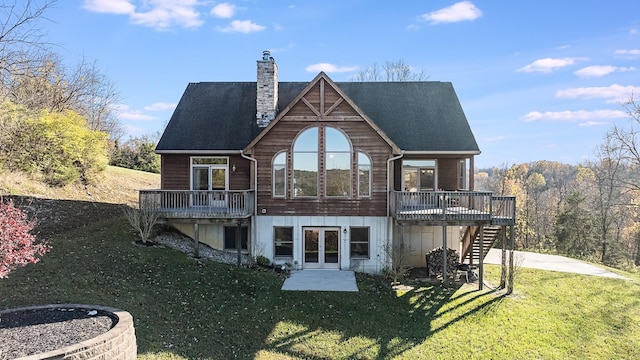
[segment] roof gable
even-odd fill
[[[299,119],[305,120],[316,119],[321,121],[329,118],[333,121],[343,119],[363,119],[393,150],[395,154],[401,151],[388,136],[363,112],[359,109],[347,95],[343,93],[340,89],[324,72],[320,72],[313,81],[308,84],[277,116],[262,132],[245,147],[244,151],[250,153],[253,147],[279,122],[286,118],[294,120]]]

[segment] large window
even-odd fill
[[[370,258],[369,250],[370,246],[369,245],[370,240],[369,237],[369,227],[350,227],[350,258]]]
[[[275,245],[274,253],[276,258],[293,258],[293,227],[274,227],[274,247]]]
[[[371,195],[371,171],[372,165],[369,156],[362,152],[358,152],[355,158],[349,138],[340,130],[330,127],[312,127],[301,132],[293,144],[293,186],[292,197],[336,197],[351,198],[356,180],[357,182],[357,196],[362,197],[367,197]],[[274,191],[274,196],[283,196],[282,193],[286,193],[285,185],[279,183],[280,176],[276,173],[282,169],[286,169],[286,154],[282,153],[275,156],[273,165]],[[319,189],[319,176],[323,176],[324,184],[324,189]],[[283,183],[286,179],[286,170],[282,171]],[[357,169],[357,176],[352,172]]]
[[[286,152],[281,152],[275,156],[273,163],[273,197],[286,197]]]
[[[436,190],[437,183],[436,182],[436,160],[405,160],[403,163],[403,187],[404,191],[432,191]]]
[[[336,129],[327,127],[325,130],[325,168],[326,184],[325,195],[328,197],[351,197],[351,146],[347,138],[343,133]]]
[[[370,158],[366,154],[362,152],[358,152],[358,197],[369,197],[371,194],[371,162]]]
[[[293,173],[294,177],[293,181],[294,193],[294,197],[318,197],[318,128],[314,127],[306,130],[301,133],[296,140],[293,147]]]

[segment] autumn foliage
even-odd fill
[[[37,243],[35,235],[31,233],[35,225],[35,221],[28,219],[27,214],[20,209],[15,207],[12,200],[4,201],[0,197],[0,278],[5,278],[12,270],[30,263],[34,263],[39,261],[38,257],[44,254],[49,250],[49,246],[43,243]]]

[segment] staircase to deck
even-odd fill
[[[484,259],[489,251],[493,246],[495,242],[501,235],[505,228],[504,226],[492,225],[484,226],[483,237],[481,240],[480,230],[480,226],[470,226],[466,229],[463,240],[463,250],[462,263],[473,264],[479,264],[481,257]],[[481,242],[482,244],[482,255],[481,252]]]

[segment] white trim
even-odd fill
[[[482,152],[480,151],[403,151],[402,153],[405,155],[425,155],[429,156],[434,155],[478,155]]]
[[[241,154],[243,150],[155,150],[155,154],[183,154],[206,155],[213,155],[211,156],[220,155],[230,155]]]

